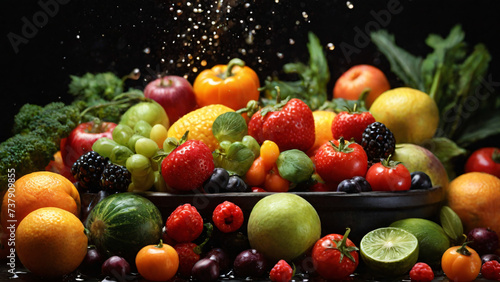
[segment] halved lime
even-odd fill
[[[396,276],[404,274],[410,270],[417,261],[418,257],[418,241],[416,237],[409,232],[399,228],[389,227],[383,227],[372,231],[366,234],[362,239],[360,243],[360,253],[363,260],[368,267],[375,272],[387,276]]]

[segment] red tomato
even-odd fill
[[[477,150],[473,152],[467,160],[465,167],[465,172],[483,172],[488,173],[500,178],[500,149],[493,147],[485,147]]]
[[[398,162],[384,160],[380,163],[376,163],[369,168],[366,174],[365,178],[371,186],[373,191],[400,191],[409,190],[411,186],[411,175],[409,171],[402,163]]]
[[[320,147],[314,157],[316,171],[323,181],[330,184],[334,183],[338,184],[345,179],[353,178],[355,176],[364,176],[367,170],[368,163],[367,156],[363,148],[357,143],[346,142],[342,137],[338,140],[331,140]]]
[[[340,280],[346,278],[355,271],[359,263],[359,258],[358,249],[352,241],[347,238],[350,231],[349,227],[344,235],[344,236],[337,234],[329,234],[317,241],[313,247],[311,255],[314,268],[321,277],[330,280]]]

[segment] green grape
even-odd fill
[[[113,148],[109,157],[109,158],[111,162],[122,166],[125,166],[126,162],[130,156],[131,156],[135,153],[127,147],[122,145],[118,145]]]
[[[130,172],[132,176],[141,177],[153,172],[149,158],[146,157],[140,154],[134,154],[127,159],[126,163],[126,167]]]
[[[148,190],[152,188],[154,184],[156,179],[154,171],[150,171],[150,172],[143,176],[136,176],[132,175],[132,179],[131,177],[132,182],[130,187],[129,188],[130,191],[144,191]]]
[[[145,137],[138,139],[135,144],[135,153],[143,155],[147,157],[147,158],[151,158],[158,152],[159,148],[155,141]]]
[[[225,140],[223,142],[222,140],[219,144],[219,147],[223,149],[225,151],[227,151],[231,145],[232,143],[231,141]]]
[[[119,144],[115,141],[111,139],[106,137],[102,137],[95,141],[93,145],[92,146],[92,150],[96,152],[103,157],[107,157],[109,158],[111,154],[113,149],[117,146],[119,146]]]
[[[118,124],[114,129],[112,133],[112,136],[113,140],[117,142],[118,144],[126,146],[130,137],[134,135],[134,130],[130,127],[128,125],[122,124]]]
[[[144,136],[137,134],[133,134],[135,135],[131,136],[129,140],[128,139],[127,147],[133,151],[134,153],[135,151],[135,145],[136,141],[140,139],[140,138],[144,138]]]
[[[155,191],[160,192],[168,192],[168,188],[163,178],[163,177],[159,171],[156,171],[154,172],[155,176],[155,180],[154,185]]]
[[[260,154],[260,146],[254,137],[253,137],[249,135],[245,135],[242,140],[241,142],[254,153],[256,159]]]
[[[149,138],[152,127],[149,123],[143,120],[138,120],[134,127],[134,131],[135,133],[143,136]]]
[[[160,149],[163,148],[163,144],[166,138],[167,138],[168,132],[165,126],[161,124],[157,124],[153,126],[150,132],[150,136],[149,138],[153,140],[157,144]]]
[[[173,150],[179,146],[179,142],[176,138],[172,137],[167,137],[163,143],[163,148],[164,152],[168,154],[173,151]]]

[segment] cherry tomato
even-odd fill
[[[480,257],[476,251],[466,246],[466,242],[461,246],[453,246],[443,253],[441,261],[442,270],[444,271],[446,276],[451,280],[456,281],[471,281],[475,280],[479,273],[481,269],[482,262]]]
[[[274,165],[274,166],[266,175],[264,186],[264,189],[269,192],[287,192],[289,189],[290,185],[290,181],[287,180],[281,177],[279,173],[278,169],[276,165]]]
[[[274,142],[270,140],[265,140],[261,146],[260,149],[260,156],[262,159],[266,171],[269,171],[273,166],[276,162],[279,156],[280,152],[278,145]]]
[[[179,257],[177,252],[172,246],[165,244],[160,240],[159,245],[150,245],[143,247],[137,254],[135,259],[137,270],[141,276],[148,280],[155,281],[166,281],[174,277],[179,267]]]
[[[402,163],[398,162],[391,161],[387,159],[382,161],[383,162],[373,164],[368,170],[365,177],[372,189],[372,191],[402,191],[409,190],[411,186],[411,175],[409,171]]]
[[[266,172],[262,157],[258,156],[254,161],[249,169],[246,173],[245,177],[245,181],[248,185],[253,186],[260,186],[264,184],[266,176]]]
[[[359,263],[359,258],[358,249],[352,241],[348,237],[350,230],[348,227],[346,232],[344,235],[332,234],[327,235],[317,241],[313,247],[311,255],[314,268],[318,273],[322,277],[329,280],[339,280],[344,279],[354,272]]]
[[[367,156],[363,148],[358,143],[346,142],[342,137],[338,140],[332,140],[322,145],[318,150],[314,157],[314,162],[316,167],[316,171],[326,184],[332,183],[339,184],[342,180],[352,178],[355,176],[364,176],[367,170],[368,162]]]
[[[483,172],[488,173],[500,178],[500,149],[493,147],[485,147],[477,150],[473,152],[467,160],[465,167],[465,172]]]

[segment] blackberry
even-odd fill
[[[100,190],[101,176],[104,169],[108,163],[108,159],[101,156],[95,151],[89,151],[81,156],[73,165],[71,169],[71,172],[73,176],[78,182],[79,187],[83,188],[92,192],[98,191]]]
[[[367,154],[369,162],[370,161],[378,162],[382,159],[387,159],[390,155],[394,154],[396,141],[393,134],[383,123],[379,122],[374,122],[367,126],[364,131],[362,135],[362,140],[361,145],[364,149]]]
[[[131,174],[125,167],[111,163],[109,163],[105,168],[102,174],[101,179],[101,185],[102,189],[111,193],[118,192],[123,192],[127,191],[128,187],[131,182]]]

